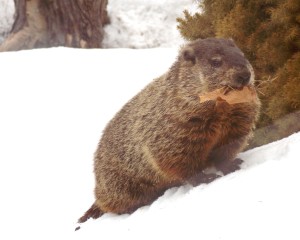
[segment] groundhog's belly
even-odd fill
[[[155,141],[147,148],[147,161],[152,162],[153,167],[164,176],[170,179],[184,182],[201,172],[214,161],[231,160],[244,147],[247,140],[252,131],[256,115],[256,106],[250,104],[243,103],[230,106],[225,111],[213,113],[211,118],[204,120],[200,118],[196,120],[196,118],[191,122],[166,125],[166,132],[159,137],[154,136]]]

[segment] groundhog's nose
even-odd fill
[[[234,79],[235,83],[240,86],[245,86],[249,83],[251,75],[250,71],[248,70],[242,70],[244,71],[240,71],[235,74]]]

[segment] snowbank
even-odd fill
[[[177,53],[177,49],[158,49],[136,50],[121,49],[105,50],[87,50],[60,48],[53,49],[0,53],[1,76],[0,81],[0,185],[1,192],[0,205],[0,239],[157,239],[223,239],[227,240],[254,239],[300,239],[299,224],[300,217],[299,176],[300,133],[293,135],[286,139],[240,154],[245,161],[242,170],[219,179],[210,184],[194,188],[187,186],[171,189],[150,206],[143,207],[131,215],[119,216],[108,214],[97,220],[91,220],[81,226],[80,230],[75,232],[76,222],[93,201],[93,191],[94,183],[92,165],[93,154],[102,131],[108,121],[121,106],[154,78],[165,72],[174,60]]]

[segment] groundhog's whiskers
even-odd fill
[[[257,91],[262,95],[265,96],[265,92],[264,94],[263,89],[271,83],[275,81],[278,77],[279,76],[276,76],[272,78],[271,79],[271,75],[270,77],[269,75],[267,79],[256,79],[255,82],[259,83],[256,86]]]
[[[228,85],[226,85],[225,88],[224,94],[226,95],[227,94],[231,91],[235,90],[234,89],[232,86]]]

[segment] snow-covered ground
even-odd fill
[[[229,240],[264,239],[300,239],[299,225],[300,219],[299,171],[300,167],[300,133],[293,135],[286,139],[240,154],[245,161],[242,170],[217,180],[210,184],[197,187],[185,186],[168,190],[165,194],[150,206],[143,207],[131,215],[119,216],[108,214],[97,220],[91,220],[82,225],[80,230],[75,232],[76,222],[93,201],[93,191],[94,183],[92,165],[93,154],[102,131],[105,125],[118,109],[150,81],[165,72],[173,61],[177,53],[177,49],[147,49],[141,50],[117,49],[87,50],[60,48],[0,53],[1,78],[0,83],[0,187],[1,191],[0,206],[0,239],[163,239],[224,239]]]

